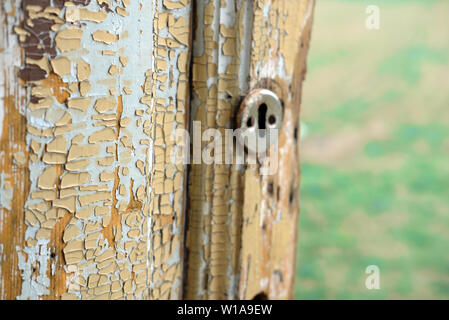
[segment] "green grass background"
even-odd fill
[[[318,0],[315,10],[315,18],[301,113],[303,138],[301,143],[302,171],[300,199],[299,237],[295,294],[296,299],[449,299],[449,1],[377,0]],[[371,4],[379,5],[381,19],[380,30],[374,31],[365,29],[366,7]],[[373,264],[380,267],[380,290],[368,290],[365,286],[365,267]]]

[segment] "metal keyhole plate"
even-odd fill
[[[281,126],[283,118],[283,112],[282,103],[275,93],[267,89],[255,89],[246,96],[240,107],[239,115],[237,120],[242,132],[239,139],[251,152],[264,152],[275,142],[279,135],[279,130]]]

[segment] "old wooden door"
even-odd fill
[[[247,299],[260,298],[283,299],[292,297],[298,211],[299,159],[298,141],[299,111],[315,0],[3,0],[0,6],[0,283],[0,299]],[[250,97],[258,93],[257,89],[267,89],[281,103],[277,148],[255,163],[204,162],[193,150],[208,150],[212,136],[215,146],[226,142],[217,139],[217,132],[225,136],[226,129],[238,129]],[[260,174],[264,163],[275,156],[278,160],[276,170],[268,174]],[[173,156],[184,143],[189,162],[173,161]],[[175,134],[183,130],[190,137],[177,139]],[[222,157],[215,147],[210,153],[216,160]]]

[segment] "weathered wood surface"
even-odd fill
[[[302,84],[306,70],[306,58],[309,46],[314,1],[258,1],[254,12],[253,41],[250,75],[250,88],[267,88],[276,93],[283,103],[284,111],[283,122],[279,133],[278,158],[277,169],[274,175],[258,175],[258,168],[251,166],[245,171],[244,198],[240,280],[238,298],[249,299],[256,297],[266,297],[270,299],[281,299],[292,298],[295,273],[295,260],[299,207],[298,199],[299,177],[299,115],[301,100]]]
[[[17,71],[21,64],[22,51],[19,45],[17,36],[13,33],[13,29],[20,21],[20,10],[16,9],[20,2],[18,0],[4,3],[0,6],[0,118],[0,259],[0,299],[13,299],[20,295],[21,283],[21,276],[18,266],[19,262],[16,248],[23,248],[26,227],[24,218],[25,196],[30,188],[28,165],[27,167],[28,151],[26,140],[26,125],[27,121],[25,117],[26,99],[25,91],[19,81]]]
[[[298,207],[297,192],[299,173],[298,129],[300,100],[314,4],[314,0],[211,0],[207,1],[175,0],[4,0],[0,6],[0,71],[0,299],[214,299],[291,298],[293,284]],[[284,102],[284,118],[279,141],[279,168],[275,176],[262,176],[258,165],[193,164],[189,166],[173,163],[169,157],[176,143],[172,136],[175,129],[193,129],[193,120],[201,121],[201,130],[234,128],[240,102],[250,90],[259,87],[273,90]]]
[[[220,299],[291,298],[293,290],[298,206],[299,167],[298,134],[301,87],[306,68],[305,61],[309,43],[314,1],[211,1],[197,5],[195,15],[197,24],[194,32],[192,78],[192,120],[200,120],[203,132],[211,128],[218,129],[224,137],[224,128],[236,128],[235,116],[242,98],[253,88],[267,88],[276,93],[284,103],[284,120],[279,137],[279,160],[277,172],[273,176],[260,175],[260,165],[193,164],[190,172],[188,202],[187,260],[186,297],[191,298]],[[202,148],[207,145],[210,141],[202,141]]]
[[[144,298],[165,299],[181,297],[182,284],[184,167],[172,166],[164,155],[170,144],[168,133],[176,126],[184,127],[187,119],[190,22],[190,1],[91,1],[9,0],[1,4],[2,34],[7,40],[1,59],[4,78],[2,150],[2,233],[1,297],[30,299],[47,298]],[[26,89],[26,99],[19,93]]]

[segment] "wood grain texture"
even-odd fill
[[[190,36],[190,2],[185,0],[133,1],[87,0],[65,1],[35,0],[7,1],[1,5],[1,32],[5,39],[1,54],[2,85],[1,188],[1,296],[10,299],[179,299],[182,293],[183,231],[185,180],[185,165],[173,167],[163,153],[170,148],[172,129],[186,126],[187,113]]]
[[[266,298],[271,299],[292,299],[295,271],[295,260],[299,206],[298,199],[299,175],[299,115],[301,100],[301,89],[306,70],[306,59],[309,46],[314,4],[314,0],[280,1],[261,1],[255,1],[254,14],[253,40],[250,75],[250,88],[266,88],[276,93],[283,103],[284,115],[279,137],[278,150],[272,150],[269,157],[273,157],[273,151],[277,151],[277,169],[274,175],[261,175],[257,165],[249,165],[245,172],[245,179],[240,278],[238,297],[242,299]]]
[[[150,196],[151,220],[151,244],[149,254],[152,260],[150,299],[178,299],[182,297],[184,246],[185,204],[186,180],[186,165],[182,163],[173,163],[171,156],[177,142],[173,137],[173,133],[177,130],[188,130],[189,102],[190,94],[188,84],[190,70],[191,38],[191,2],[187,0],[176,2],[163,0],[155,3],[153,56],[154,56],[152,95],[154,99],[151,115],[151,137],[153,141],[154,154],[150,180],[151,192]]]
[[[213,0],[201,1],[179,0],[5,0],[0,7],[2,44],[0,66],[0,134],[0,299],[215,299],[290,298],[293,284],[298,208],[299,159],[298,142],[300,100],[314,4],[314,0]],[[225,164],[225,154],[210,146],[217,132],[226,137],[226,130],[236,128],[236,115],[245,96],[254,88],[266,88],[275,92],[284,103],[284,118],[279,141],[278,170],[271,176],[260,175],[261,164]],[[190,165],[174,163],[171,157],[177,143],[173,136],[177,129],[190,130],[193,148],[208,152],[216,161],[210,165],[192,156]],[[202,140],[201,134],[209,134],[209,139]],[[226,148],[224,139],[216,143]]]
[[[195,15],[197,21],[193,45],[192,106],[191,134],[195,140],[195,120],[203,133],[215,128],[224,136],[224,129],[236,128],[236,117],[241,99],[254,88],[266,88],[276,93],[283,103],[284,119],[279,136],[279,149],[271,151],[270,157],[278,155],[278,167],[274,175],[261,175],[261,168],[265,163],[245,165],[235,165],[195,163],[191,166],[188,195],[189,203],[187,234],[187,268],[185,288],[186,297],[197,299],[248,299],[259,298],[282,299],[291,298],[294,278],[297,221],[298,217],[299,155],[298,132],[302,82],[305,74],[314,2],[310,0],[280,1],[211,1],[197,5]],[[201,141],[201,150],[209,145],[209,141]],[[221,150],[225,149],[225,142],[220,140]]]
[[[18,257],[16,251],[24,246],[25,230],[24,207],[29,188],[29,175],[26,163],[28,159],[28,152],[25,139],[26,133],[25,102],[26,94],[21,85],[16,72],[20,66],[22,55],[18,40],[13,30],[20,20],[20,1],[6,1],[0,5],[0,122],[0,299],[13,299],[20,294],[22,281],[20,272],[17,267],[18,263]]]
[[[251,31],[252,1],[211,1],[197,2],[195,15],[196,25],[194,32],[192,69],[191,138],[199,158],[193,154],[189,182],[189,205],[186,248],[187,252],[187,267],[185,283],[185,297],[191,299],[234,299],[238,276],[238,259],[240,244],[239,238],[241,221],[242,187],[240,180],[243,170],[242,165],[225,165],[224,154],[217,154],[215,150],[208,150],[216,160],[211,164],[204,163],[201,158],[201,153],[213,139],[202,142],[202,135],[215,129],[224,137],[226,129],[233,128],[235,115],[241,96],[246,95],[249,60],[249,56],[240,53],[250,50],[250,40],[246,35]],[[225,139],[219,142],[224,150]],[[195,130],[196,125],[200,129],[198,134]]]

